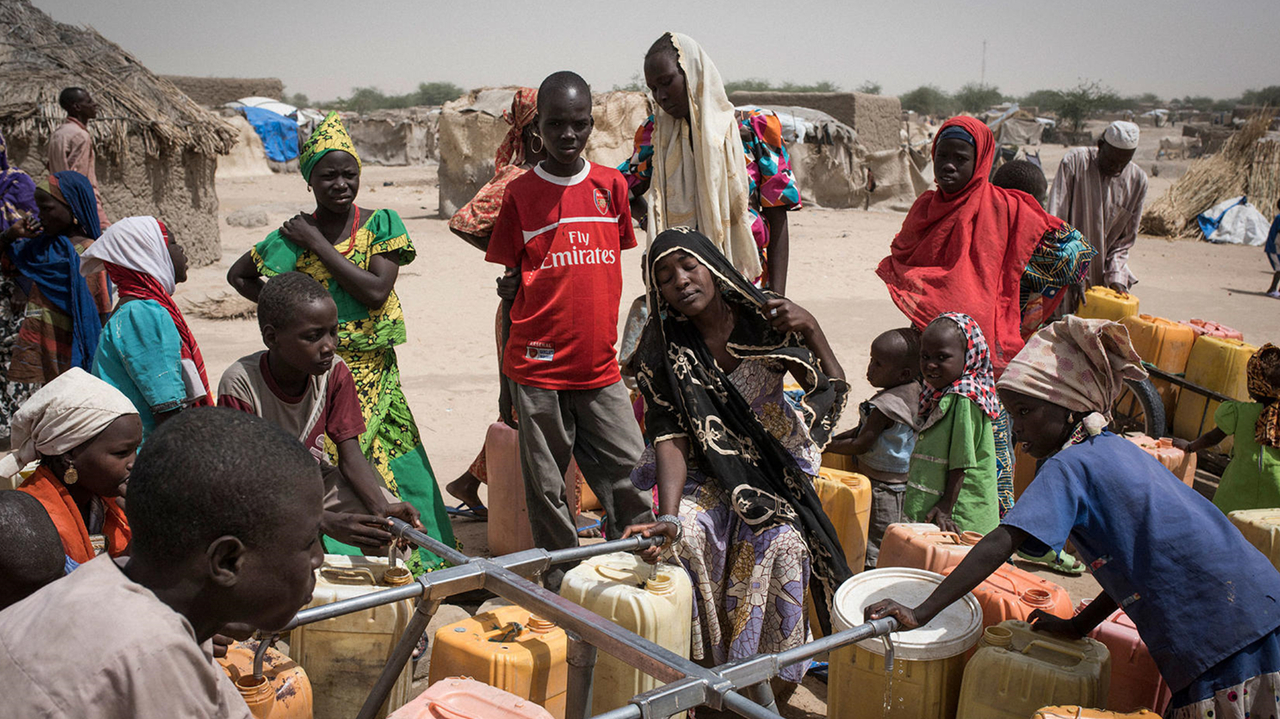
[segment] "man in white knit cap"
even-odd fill
[[[1117,120],[1109,126],[1098,140],[1096,148],[1074,148],[1065,155],[1054,179],[1048,202],[1048,211],[1079,230],[1098,251],[1086,279],[1086,286],[1101,285],[1125,293],[1138,281],[1128,267],[1129,252],[1135,242],[1148,186],[1147,175],[1132,160],[1138,145],[1139,129],[1135,123]],[[1065,312],[1075,312],[1079,301],[1073,291],[1061,305]]]

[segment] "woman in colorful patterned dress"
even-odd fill
[[[244,297],[255,301],[264,283],[262,278],[296,270],[310,275],[327,288],[339,310],[338,352],[352,372],[367,427],[360,445],[390,491],[416,508],[428,534],[452,547],[455,541],[437,483],[401,385],[395,346],[406,342],[405,320],[394,287],[400,266],[411,263],[417,255],[399,215],[391,210],[367,210],[354,204],[360,182],[361,164],[352,142],[336,113],[330,113],[305,143],[300,154],[300,169],[318,203],[315,213],[295,216],[236,261],[228,273],[228,280]],[[422,549],[408,563],[416,574],[443,566],[443,561]],[[326,551],[359,554],[359,550],[326,539]]]
[[[637,131],[632,158],[618,168],[628,180],[633,201],[647,195],[649,239],[671,227],[688,226],[703,232],[741,274],[780,294],[786,293],[789,250],[787,211],[801,208],[801,200],[783,141],[780,121],[775,114],[760,110],[736,112],[726,93],[720,76],[709,56],[691,37],[667,32],[647,52],[644,64],[646,82],[658,108]]]
[[[715,246],[698,231],[681,228],[663,231],[651,245],[647,260],[650,315],[630,364],[646,402],[646,434],[650,442],[631,478],[640,489],[658,488],[658,522],[629,527],[626,534],[661,535],[691,575],[695,589],[693,659],[716,664],[796,647],[810,636],[806,606],[811,594],[820,621],[829,632],[830,601],[838,585],[851,576],[836,534],[812,487],[822,450],[839,418],[849,386],[817,321],[807,311],[773,293],[759,290],[732,268]],[[806,388],[803,399],[794,407],[783,395],[783,382],[788,372]],[[799,682],[809,664],[803,661],[780,672],[784,682]],[[656,562],[661,552],[656,547],[642,554],[647,561]]]

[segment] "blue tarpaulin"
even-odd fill
[[[253,107],[246,106],[238,108],[262,139],[267,159],[277,162],[286,162],[299,156],[298,140],[298,127],[297,122],[271,111]]]

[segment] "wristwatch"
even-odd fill
[[[668,523],[674,525],[677,531],[676,537],[672,540],[673,544],[681,539],[683,535],[683,528],[679,517],[675,515],[665,514],[656,517],[656,521],[660,523]]]

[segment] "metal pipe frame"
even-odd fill
[[[759,655],[711,669],[699,665],[645,639],[529,580],[549,567],[614,552],[634,552],[663,543],[663,537],[635,537],[560,550],[532,549],[491,559],[469,557],[393,517],[390,530],[397,537],[432,552],[455,565],[420,576],[415,583],[300,611],[285,630],[403,600],[418,598],[416,610],[364,704],[357,719],[371,719],[383,705],[430,620],[444,598],[481,587],[553,621],[570,633],[567,719],[584,719],[590,715],[592,679],[598,650],[603,650],[665,684],[636,697],[626,706],[598,715],[595,719],[653,719],[669,716],[701,706],[730,710],[749,719],[780,719],[768,682],[785,667],[857,641],[888,634],[899,626],[893,618],[878,619],[777,654]],[[760,704],[737,692],[741,689],[750,691]]]

